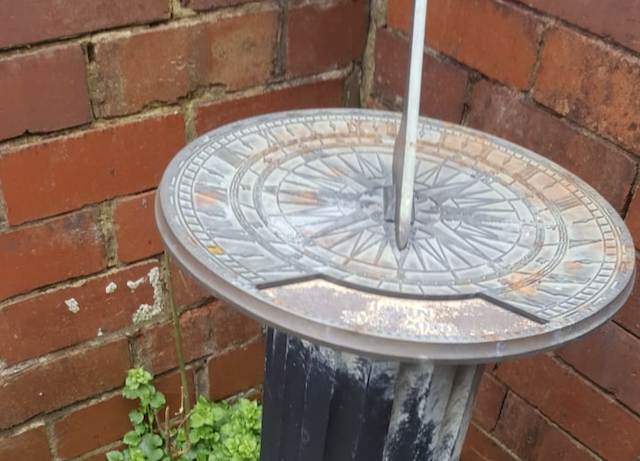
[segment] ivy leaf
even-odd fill
[[[159,435],[155,434],[145,434],[142,439],[138,447],[139,450],[147,457],[149,461],[157,461],[161,460],[164,455],[164,451],[160,448],[162,445],[162,439]]]
[[[145,455],[145,454],[138,450],[134,449],[132,449],[131,451],[130,449],[131,456],[130,461],[148,461]]]
[[[218,422],[221,421],[227,417],[228,411],[227,409],[218,407],[214,407],[211,409],[214,421]]]
[[[141,439],[139,434],[134,431],[130,431],[124,436],[123,441],[126,445],[133,446],[137,445],[140,443]]]
[[[150,405],[152,409],[157,410],[161,408],[165,405],[166,401],[166,400],[163,394],[159,392],[157,392],[151,397],[150,401]]]
[[[193,445],[197,444],[200,440],[200,434],[196,431],[191,431],[189,434],[189,440],[192,445]]]
[[[126,386],[123,390],[123,396],[129,400],[133,400],[139,398],[140,393],[136,385],[136,388],[132,388],[128,386]]]
[[[199,413],[201,412],[197,412],[193,413],[190,419],[190,426],[193,428],[197,428],[201,427],[205,424],[205,420],[201,414]]]
[[[121,452],[117,451],[111,451],[106,454],[107,460],[110,461],[122,461],[124,460],[124,456]]]
[[[138,410],[134,410],[129,413],[129,418],[132,424],[134,425],[138,425],[142,423],[144,418],[144,414]]]

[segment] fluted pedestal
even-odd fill
[[[436,365],[432,363],[404,363],[372,359],[327,348],[269,329],[264,390],[263,428],[261,461],[440,461],[457,460],[464,440],[483,367],[475,365]]]

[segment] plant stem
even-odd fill
[[[172,321],[174,329],[174,336],[176,347],[182,387],[183,409],[185,415],[189,415],[190,411],[189,391],[182,345],[181,333],[175,297],[174,289],[170,266],[170,259],[168,251],[165,249],[164,254],[165,280],[169,296],[169,300],[172,316]],[[185,434],[188,438],[188,424],[184,425]]]

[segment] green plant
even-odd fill
[[[139,407],[128,414],[134,429],[124,436],[123,441],[127,447],[122,451],[114,451],[107,453],[107,461],[258,461],[260,451],[261,407],[257,402],[239,398],[233,405],[225,401],[213,402],[201,397],[191,411],[184,416],[181,410],[177,420],[170,424],[164,395],[151,384],[153,376],[145,370],[140,368],[129,370],[123,393],[124,398],[139,401]],[[158,412],[165,406],[165,417],[162,423],[158,417]]]

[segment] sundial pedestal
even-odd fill
[[[321,346],[268,329],[266,371],[263,389],[264,416],[261,460],[349,461],[396,460],[417,461],[432,460],[445,461],[458,459],[471,416],[471,412],[484,366],[480,365],[437,365],[431,362],[403,363],[360,356]]]
[[[355,109],[329,109],[272,114],[231,124],[199,138],[182,150],[169,166],[160,186],[156,206],[157,223],[168,251],[181,266],[212,293],[269,326],[264,397],[262,461],[355,461],[456,460],[460,452],[483,364],[550,350],[584,335],[610,319],[629,297],[634,273],[635,251],[629,233],[614,209],[584,182],[555,164],[521,147],[467,128],[420,118],[416,134],[415,182],[406,248],[398,245],[386,198],[392,181],[394,143],[400,128],[399,114]]]

